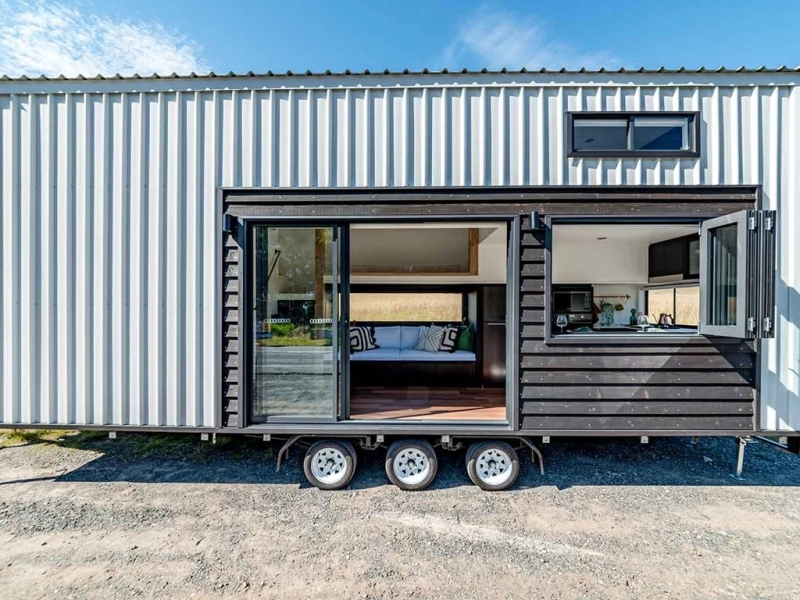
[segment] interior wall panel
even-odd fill
[[[730,74],[580,75],[540,74],[395,77],[261,78],[210,80],[0,81],[0,340],[0,423],[28,423],[211,426],[220,422],[216,401],[221,385],[219,315],[219,186],[316,187],[463,185],[642,185],[763,184],[763,207],[779,210],[777,339],[763,343],[760,426],[769,430],[800,429],[800,252],[796,232],[800,230],[800,172],[797,168],[800,97],[795,74]],[[565,110],[699,110],[702,118],[702,158],[658,160],[566,157]]]

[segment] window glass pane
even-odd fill
[[[676,151],[689,149],[688,125],[688,119],[664,118],[664,119],[649,117],[644,118],[638,117],[633,119],[633,150],[640,150],[656,151],[660,150]]]
[[[333,227],[273,227],[257,226],[254,231],[252,284],[254,325],[252,355],[252,417],[257,420],[273,417],[314,417],[333,418],[337,399],[336,386],[335,349],[333,345],[334,300],[331,282],[333,266]]]
[[[699,324],[699,311],[700,303],[699,294],[700,290],[698,286],[693,287],[676,287],[675,304],[674,323],[680,325],[685,325],[694,327]]]
[[[660,315],[663,313],[668,314],[674,314],[674,288],[649,290],[648,292],[647,305],[648,307],[648,315],[651,323],[657,323]]]
[[[584,119],[576,118],[573,123],[573,149],[589,151],[594,150],[628,150],[627,135],[627,119]]]
[[[350,319],[357,321],[367,321],[412,322],[416,323],[427,322],[460,322],[462,318],[462,293],[350,293]]]
[[[689,242],[689,260],[688,277],[698,277],[700,270],[700,243],[699,239]]]
[[[735,326],[737,322],[737,224],[732,224],[709,230],[710,245],[709,250],[710,277],[709,286],[709,324],[720,326]]]

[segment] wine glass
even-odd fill
[[[557,317],[556,321],[556,325],[560,327],[561,329],[561,333],[563,333],[565,328],[568,323],[567,316],[564,314],[559,314]]]
[[[640,328],[641,328],[641,332],[644,332],[647,327],[648,327],[649,323],[647,315],[643,313],[640,313],[638,317],[637,323]]]

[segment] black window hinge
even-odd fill
[[[235,237],[237,232],[238,226],[238,219],[233,215],[227,213],[223,215],[223,231],[229,233]]]

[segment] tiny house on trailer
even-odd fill
[[[436,451],[466,448],[470,478],[483,489],[506,489],[520,472],[516,448],[530,448],[542,463],[536,443],[558,436],[781,436],[796,450],[800,423],[800,229],[800,69],[665,70],[344,73],[0,80],[0,426],[254,435],[285,442],[280,457],[295,443],[311,443],[303,465],[311,483],[326,490],[347,486],[356,466],[355,448],[387,448],[387,475],[403,489],[423,489],[436,475]]]

